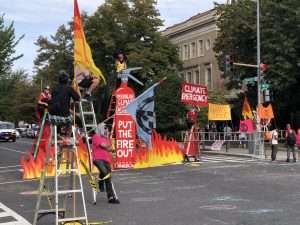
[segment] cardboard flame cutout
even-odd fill
[[[34,146],[33,144],[32,150],[25,155],[21,156],[20,163],[23,170],[23,179],[32,179],[39,178],[41,175],[42,169],[44,165],[46,158],[46,154],[50,133],[50,127],[46,124],[39,147],[38,155],[35,161],[33,157],[33,152]],[[79,159],[87,165],[89,165],[88,149],[79,134],[77,137],[78,144],[77,146]],[[52,145],[50,149],[50,159],[48,165],[46,169],[46,176],[55,176],[54,151],[54,146]],[[60,169],[66,172],[66,163],[61,163]],[[81,164],[80,166],[80,170],[82,174],[85,174],[85,170]],[[36,143],[37,139],[33,142]],[[95,168],[92,169],[95,171]]]
[[[184,156],[183,155],[182,151],[176,141],[173,139],[168,140],[166,137],[162,137],[161,135],[156,132],[153,132],[152,139],[152,149],[146,149],[148,148],[140,149],[136,152],[135,158],[135,162],[133,168],[145,168],[158,166],[168,164],[177,163],[183,161]]]

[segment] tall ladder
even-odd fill
[[[50,138],[47,146],[45,163],[42,169],[36,205],[33,222],[33,225],[37,225],[39,219],[43,216],[49,214],[55,214],[55,225],[65,224],[74,222],[83,222],[88,225],[87,211],[86,207],[81,174],[80,171],[80,165],[77,147],[76,144],[76,136],[75,127],[72,125],[72,137],[67,144],[58,139],[57,129],[57,125],[51,125]],[[46,183],[46,173],[49,165],[53,166],[53,162],[55,167],[54,187],[54,191],[49,190]],[[82,204],[81,207],[82,212],[80,216],[76,216],[76,208],[79,204],[76,203],[76,198],[78,195],[81,199]],[[45,209],[41,209],[41,205],[42,197],[47,197],[49,208]],[[54,145],[54,163],[50,156],[50,150],[53,143]],[[70,195],[72,195],[72,207],[68,207],[67,203],[69,199]],[[62,170],[62,164],[65,164],[65,171]],[[79,188],[76,180],[77,176],[79,183]],[[51,196],[54,196],[54,204]],[[65,182],[63,182],[63,178],[65,178]],[[71,212],[67,213],[69,209]],[[64,176],[63,172],[66,172]]]
[[[106,118],[111,118],[112,116],[112,120],[110,132],[110,139],[114,138],[113,137],[115,125],[115,121],[114,116],[116,109],[116,99],[115,90],[114,92],[113,90],[112,95],[110,99],[109,106],[107,113]]]
[[[94,108],[93,103],[92,101],[87,101],[86,99],[82,99],[78,102],[79,108],[80,116],[82,123],[82,125],[84,130],[84,134],[89,155],[89,162],[90,162],[87,175],[91,175],[92,173],[93,164],[92,153],[92,147],[90,142],[91,138],[89,134],[93,131],[97,131],[97,122]],[[97,184],[93,184],[92,180],[89,178],[90,183],[92,188],[93,200],[94,204],[96,204],[96,200],[97,194],[99,191],[98,187],[94,186]]]

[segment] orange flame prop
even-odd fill
[[[145,148],[139,149],[135,156],[135,162],[133,168],[145,168],[158,166],[167,164],[171,164],[181,162],[184,158],[183,154],[176,141],[173,139],[168,140],[166,137],[162,137],[159,133],[154,132],[152,136],[152,149],[149,149],[149,150]]]
[[[40,178],[42,169],[44,166],[45,162],[48,143],[50,136],[50,129],[49,125],[46,125],[42,137],[39,147],[39,151],[38,152],[37,157],[34,161],[33,154],[34,144],[30,151],[28,151],[26,155],[21,156],[20,160],[20,164],[23,170],[23,179],[31,179]],[[89,165],[88,149],[79,134],[77,138],[79,143],[77,147],[78,151],[78,155],[79,159],[87,165]],[[51,146],[50,151],[50,159],[47,168],[45,168],[46,172],[46,176],[55,176],[54,150],[54,146]],[[66,163],[62,163],[59,168],[66,172]],[[82,165],[80,165],[80,170],[82,174],[86,173]],[[93,168],[93,171],[96,171],[96,168]],[[33,142],[36,143],[37,139]]]

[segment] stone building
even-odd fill
[[[221,72],[219,69],[213,48],[218,33],[218,29],[216,23],[217,16],[216,15],[216,11],[213,9],[202,13],[200,13],[183,22],[167,28],[162,32],[171,42],[177,45],[179,57],[183,62],[183,69],[180,73],[180,75],[185,81],[193,83],[203,84],[207,85],[209,89],[224,89],[224,81],[221,77]]]

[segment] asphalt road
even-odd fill
[[[118,171],[114,173],[113,178],[121,203],[120,205],[111,205],[107,203],[103,192],[98,197],[96,207],[92,204],[91,195],[87,188],[86,193],[88,214],[90,221],[105,221],[109,224],[118,225],[296,225],[300,224],[300,173],[300,163],[286,163],[282,161],[272,163],[268,161],[258,161],[240,158],[217,156],[204,156],[204,161],[199,164],[187,165],[177,165],[139,170]],[[20,169],[18,163],[20,154],[30,147],[30,139],[22,139],[14,143],[0,143],[0,202],[32,223],[33,209],[36,199],[35,195],[28,195],[29,192],[37,189],[38,185],[37,181],[22,181]],[[52,215],[40,220],[41,225],[54,224]],[[0,225],[10,224],[1,219],[1,203],[0,206]],[[20,225],[16,223],[12,225]]]

